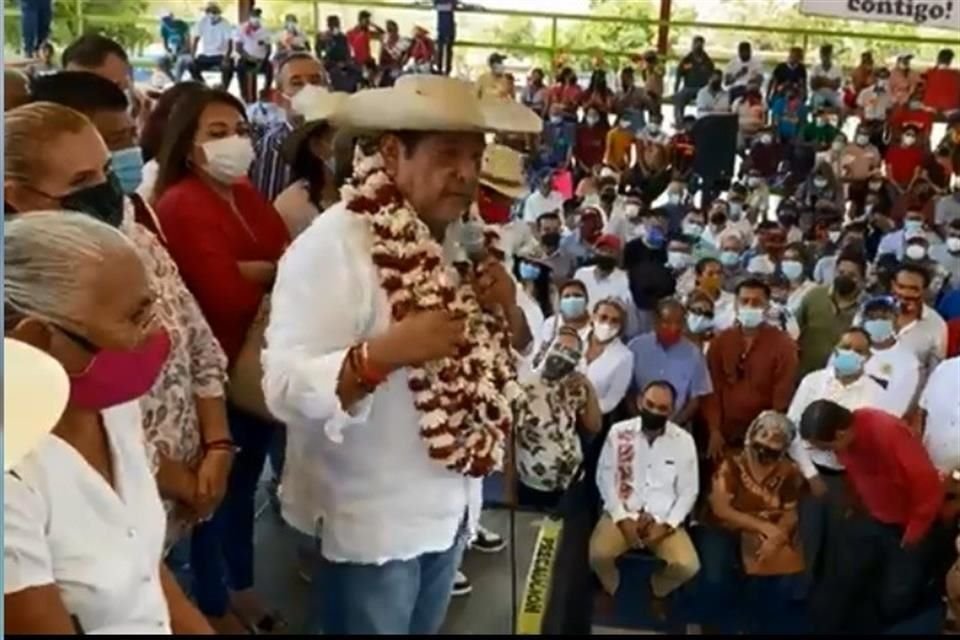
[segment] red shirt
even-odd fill
[[[509,198],[495,194],[488,187],[482,186],[478,189],[477,203],[480,216],[486,224],[501,225],[507,224],[510,220],[511,210],[510,202]]]
[[[854,438],[848,449],[836,453],[839,461],[845,466],[847,479],[871,516],[880,522],[904,526],[903,543],[908,544],[917,542],[926,534],[937,517],[944,497],[943,486],[938,473],[921,441],[901,419],[880,410],[865,408],[853,411]]]
[[[167,239],[167,247],[178,267],[185,283],[195,297],[211,328],[231,362],[238,354],[267,289],[245,278],[239,270],[238,261],[262,261],[277,262],[289,241],[288,229],[276,211],[246,179],[234,186],[233,194],[239,214],[197,177],[191,175],[168,189],[157,202],[156,211]]]
[[[610,128],[599,126],[592,126],[585,124],[577,125],[574,156],[584,169],[590,170],[597,165],[603,163],[605,154],[607,134]]]
[[[358,64],[362,65],[372,59],[371,48],[371,35],[368,29],[358,25],[347,32],[346,36],[354,59]]]
[[[960,108],[960,70],[953,68],[930,68],[925,75],[925,87],[923,99],[924,104],[941,112]]]
[[[892,181],[901,187],[905,189],[912,179],[917,168],[921,165],[924,153],[919,143],[911,147],[897,146],[890,146],[885,157],[888,170],[888,174]]]
[[[948,337],[947,357],[950,358],[960,356],[960,317],[947,321]]]
[[[900,133],[905,126],[910,125],[916,126],[928,141],[930,136],[935,118],[934,113],[925,109],[912,109],[907,105],[903,105],[895,108],[891,113],[890,118],[891,130],[895,133]]]

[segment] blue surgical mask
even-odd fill
[[[696,335],[705,333],[713,329],[713,319],[707,317],[699,314],[690,313],[687,317],[687,325],[690,332]]]
[[[793,260],[786,260],[781,263],[781,268],[785,277],[792,281],[796,281],[800,280],[803,274],[803,265],[801,262]]]
[[[683,233],[688,236],[696,238],[700,238],[703,232],[703,226],[699,224],[695,223],[683,223]]]
[[[923,221],[913,219],[909,219],[904,221],[904,231],[909,232],[923,231]]]
[[[666,240],[664,233],[658,226],[651,226],[646,229],[645,242],[649,248],[658,249],[662,248]]]
[[[837,349],[832,358],[832,365],[835,371],[836,375],[844,377],[855,375],[861,372],[865,361],[865,357],[853,350],[843,349]]]
[[[765,321],[766,314],[764,309],[749,307],[740,307],[737,311],[737,320],[742,326],[748,329],[752,329],[761,325]]]
[[[891,319],[881,318],[880,319],[866,320],[863,324],[863,328],[870,336],[872,343],[884,342],[894,335],[894,324]]]
[[[541,269],[539,265],[533,264],[526,262],[521,262],[519,266],[519,271],[520,279],[524,281],[535,281],[541,276]]]
[[[733,267],[739,264],[740,260],[740,254],[734,251],[727,250],[721,252],[719,259],[722,265],[726,267]]]
[[[563,122],[563,116],[555,115],[554,115],[550,117],[550,122],[553,124],[559,124]]]
[[[111,153],[111,166],[120,184],[122,191],[126,194],[133,194],[142,182],[144,162],[141,148],[137,146],[132,146]]]
[[[572,319],[582,317],[586,311],[586,299],[580,295],[575,297],[565,297],[560,300],[560,310],[563,317],[568,319]]]

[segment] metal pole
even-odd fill
[[[659,18],[660,22],[658,29],[658,37],[657,46],[658,52],[662,57],[667,54],[669,47],[669,22],[671,18],[671,14],[672,4],[671,0],[660,0],[660,14]]]
[[[73,35],[78,38],[84,31],[83,6],[83,0],[75,0],[76,11],[77,21],[77,33]]]
[[[316,0],[314,0],[313,5],[313,14],[314,34],[320,33],[320,13],[319,2]],[[318,56],[319,58],[319,52],[314,52]]]
[[[555,15],[551,20],[551,37],[550,44],[551,66],[551,71],[554,71],[557,63],[557,49],[558,27],[558,20]]]

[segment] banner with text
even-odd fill
[[[924,27],[947,28],[955,31],[960,29],[960,0],[800,0],[799,9],[802,14],[817,15],[856,20],[906,23]]]

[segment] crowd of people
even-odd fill
[[[302,537],[300,575],[313,585],[307,633],[437,633],[452,595],[471,591],[460,567],[464,551],[499,552],[507,541],[482,526],[483,478],[503,471],[511,504],[556,514],[574,486],[584,487],[594,528],[585,553],[601,591],[616,596],[623,554],[653,554],[661,563],[650,580],[647,606],[662,619],[685,589],[705,589],[708,627],[746,601],[766,603],[737,629],[757,633],[787,631],[785,610],[801,605],[813,630],[876,634],[947,599],[960,609],[960,570],[954,545],[960,509],[960,83],[949,49],[921,76],[902,55],[891,72],[867,55],[848,78],[825,44],[809,73],[797,49],[768,76],[747,42],[721,72],[698,37],[677,72],[673,135],[663,116],[665,67],[654,52],[619,70],[620,91],[607,86],[608,69],[596,68],[585,91],[573,70],[560,66],[554,86],[536,69],[519,95],[499,53],[475,82],[447,77],[433,50],[414,73],[398,73],[416,60],[389,23],[381,33],[366,11],[345,35],[333,15],[311,51],[291,20],[274,57],[256,12],[235,32],[211,3],[195,37],[171,14],[162,22],[171,72],[221,70],[222,87],[181,80],[146,101],[133,92],[129,54],[106,36],[86,34],[64,50],[62,72],[4,75],[4,293],[6,377],[52,400],[12,406],[4,430],[24,445],[5,449],[5,631],[9,633],[299,633],[255,590],[254,495],[269,458],[281,518]],[[270,69],[272,120],[251,118],[249,79]],[[341,84],[373,57],[372,40],[379,40],[379,83]],[[732,144],[703,145],[701,133],[729,124]],[[943,119],[948,133],[934,145],[931,127]],[[227,91],[236,70],[244,101]],[[179,575],[186,544],[190,580]]]

